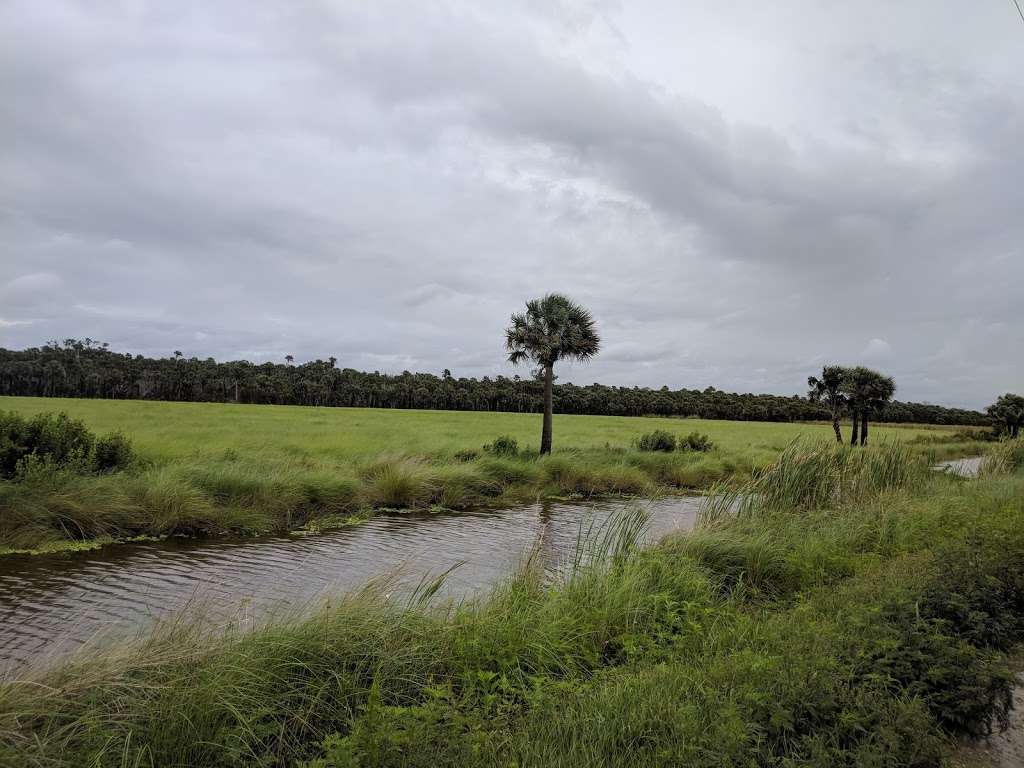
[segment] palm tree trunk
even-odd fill
[[[859,413],[857,411],[853,411],[852,416],[851,446],[856,446],[858,442]]]
[[[834,410],[832,414],[832,424],[836,437],[837,443],[841,444],[842,440],[840,424],[840,419],[838,411]]]
[[[868,413],[865,409],[861,416],[861,425],[860,444],[863,446],[867,444],[868,434]]]
[[[553,365],[546,365],[544,372],[544,405],[543,424],[540,451],[541,454],[550,454],[552,442],[552,423],[553,401]]]

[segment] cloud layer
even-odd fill
[[[70,336],[100,338],[123,350],[262,360],[337,356],[339,364],[367,370],[451,370],[460,376],[510,372],[501,351],[501,328],[525,299],[555,289],[572,295],[595,311],[606,347],[595,363],[562,371],[564,380],[792,393],[825,361],[871,364],[895,375],[901,398],[979,407],[1024,381],[1024,323],[1019,296],[1024,280],[1024,157],[1023,26],[1001,8],[936,18],[934,4],[859,4],[857,12],[794,1],[739,14],[667,4],[543,3],[258,3],[11,3],[0,25],[0,174],[0,344],[18,347]]]

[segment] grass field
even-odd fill
[[[729,477],[745,475],[771,461],[795,438],[831,440],[829,425],[555,415],[554,455],[538,458],[540,415],[521,414],[27,398],[0,398],[0,409],[30,415],[44,411],[65,411],[98,432],[121,431],[134,443],[139,465],[126,472],[100,477],[53,476],[28,483],[0,483],[0,549],[36,548],[65,542],[148,535],[284,531],[316,522],[328,524],[375,509],[455,508],[520,502],[541,496],[639,494],[703,488]],[[872,443],[898,439],[938,458],[979,452],[976,445],[956,442],[955,430],[912,426],[881,426],[871,429]],[[710,452],[649,453],[632,448],[634,439],[657,428],[681,435],[695,431],[707,434],[716,446]],[[512,436],[524,450],[520,456],[493,456],[480,449],[499,435]]]
[[[753,501],[737,515],[706,516],[697,531],[668,538],[650,551],[636,548],[636,518],[622,519],[616,546],[551,583],[531,564],[479,603],[454,605],[395,602],[380,587],[334,600],[320,613],[260,629],[212,635],[183,620],[138,643],[39,672],[30,679],[0,683],[0,764],[122,766],[466,766],[838,766],[934,766],[946,764],[956,737],[999,727],[1008,713],[1012,676],[1005,653],[1024,639],[1024,445],[1000,444],[984,478],[972,482],[930,472],[913,452],[894,446],[858,451],[827,446],[789,449],[742,494]]]
[[[300,458],[326,462],[349,462],[373,458],[388,453],[441,457],[466,449],[477,449],[501,434],[514,437],[522,447],[536,449],[539,444],[540,414],[462,412],[199,403],[0,397],[0,408],[30,415],[45,411],[65,411],[100,432],[119,430],[127,434],[145,457],[158,461],[219,457],[227,449],[252,457],[288,460]],[[819,424],[564,415],[555,415],[555,450],[602,448],[608,446],[627,448],[637,436],[661,427],[677,433],[696,431],[708,434],[719,449],[732,454],[746,453],[764,457],[774,455],[798,436],[832,439],[831,426]],[[871,440],[910,439],[955,431],[955,428],[909,425],[871,426]]]

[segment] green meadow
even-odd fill
[[[8,551],[48,549],[141,536],[282,532],[298,528],[344,524],[376,510],[456,509],[519,503],[545,497],[655,494],[706,489],[717,482],[749,476],[797,438],[811,441],[832,439],[830,425],[563,415],[555,415],[553,455],[537,456],[541,416],[523,414],[3,397],[0,409],[27,415],[60,411],[81,420],[97,434],[120,432],[131,441],[137,459],[128,470],[98,477],[63,472],[40,473],[20,483],[0,483],[0,547]],[[901,442],[935,459],[981,452],[968,435],[953,428],[879,425],[871,430],[871,442]],[[658,429],[679,436],[697,432],[711,439],[712,450],[663,453],[636,450],[637,438]],[[483,448],[501,435],[518,441],[518,453],[490,453]]]
[[[159,462],[218,457],[230,449],[248,457],[276,460],[304,459],[332,463],[366,460],[388,453],[442,458],[466,449],[479,449],[500,434],[515,438],[521,447],[536,450],[539,444],[541,415],[489,412],[379,409],[108,400],[0,397],[0,410],[11,410],[27,415],[48,411],[64,411],[100,432],[123,430],[146,458]],[[799,436],[832,439],[831,426],[824,424],[596,416],[555,414],[555,450],[627,447],[641,434],[660,428],[682,433],[697,431],[707,434],[723,452],[766,458],[773,455]],[[956,432],[956,428],[908,425],[872,426],[872,439],[899,438],[903,440]]]

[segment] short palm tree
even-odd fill
[[[823,366],[821,378],[812,376],[808,378],[809,391],[808,396],[811,401],[824,403],[829,407],[834,431],[837,442],[842,443],[840,424],[840,416],[843,408],[846,404],[846,397],[842,390],[843,382],[848,370],[840,366]]]
[[[563,295],[550,294],[541,298],[527,301],[525,313],[512,314],[510,327],[506,329],[506,345],[509,361],[514,364],[529,360],[535,363],[544,382],[544,413],[540,451],[543,455],[551,452],[552,430],[554,364],[561,359],[589,360],[599,352],[600,341],[592,316],[588,311]]]
[[[874,370],[859,366],[849,370],[844,378],[842,388],[853,416],[853,423],[851,439],[851,445],[858,444],[858,420],[860,428],[859,445],[867,445],[869,415],[880,411],[892,398],[895,392],[895,385],[893,379]]]

